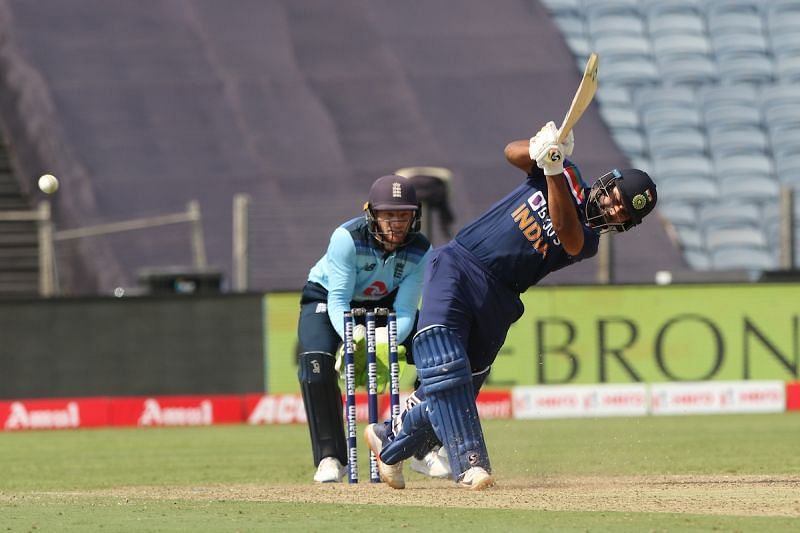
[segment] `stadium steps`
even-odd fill
[[[37,296],[39,284],[38,245],[37,226],[35,222],[19,221],[0,221],[0,297],[22,297]],[[0,211],[31,210],[29,203],[21,189],[11,166],[7,146],[0,141]]]

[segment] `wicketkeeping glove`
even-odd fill
[[[384,392],[389,381],[388,332],[387,327],[378,327],[375,331],[376,341],[377,379],[378,393]],[[356,387],[367,387],[366,351],[366,329],[364,325],[358,323],[353,329]],[[344,380],[344,347],[342,344],[337,351],[335,367],[340,375],[340,379]],[[406,366],[406,347],[398,344],[399,372],[401,376]]]
[[[558,133],[558,129],[552,120],[542,127],[536,135],[530,139],[529,146],[529,153],[531,160],[536,162],[537,166],[543,170],[546,176],[557,175],[563,173],[564,167],[564,159],[573,153],[574,146],[574,134],[570,132],[564,142],[560,144],[557,141]]]

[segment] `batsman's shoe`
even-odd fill
[[[372,423],[365,428],[364,435],[365,441],[370,449],[375,455],[377,459],[378,470],[381,480],[394,489],[405,489],[405,482],[403,474],[403,462],[401,461],[393,465],[387,465],[380,460],[380,452],[386,443],[384,425]]]
[[[414,471],[429,477],[440,478],[448,478],[451,474],[451,470],[445,450],[441,447],[437,447],[430,451],[421,459],[412,456],[410,463],[410,468]]]
[[[338,459],[331,457],[325,457],[320,462],[314,477],[314,481],[321,483],[336,483],[341,482],[347,471],[347,467],[341,464]]]
[[[491,474],[481,467],[470,467],[459,479],[458,484],[463,487],[473,490],[482,490],[494,486],[495,482]]]

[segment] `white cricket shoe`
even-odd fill
[[[463,487],[473,490],[482,490],[494,486],[495,482],[493,477],[483,467],[470,467],[459,479],[458,484]]]
[[[380,452],[384,446],[384,442],[380,435],[383,433],[383,427],[378,427],[378,424],[373,423],[368,425],[365,429],[364,434],[365,441],[370,449],[375,455],[377,459],[378,470],[381,480],[394,489],[405,489],[405,482],[403,472],[403,460],[393,465],[387,465],[380,460]]]
[[[410,462],[410,468],[414,471],[429,477],[438,478],[448,478],[451,474],[451,470],[446,452],[443,447],[437,447],[430,451],[420,460],[413,456]]]
[[[347,467],[341,464],[338,459],[331,457],[325,457],[320,462],[313,479],[317,482],[322,483],[336,483],[341,482],[347,471]]]

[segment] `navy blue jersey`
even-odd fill
[[[550,273],[571,264],[597,254],[599,235],[587,225],[583,205],[588,195],[588,189],[575,165],[566,160],[564,173],[568,180],[577,213],[584,226],[584,246],[579,255],[570,256],[563,248],[554,231],[547,204],[548,193],[546,179],[539,169],[534,168],[534,172],[524,182],[495,204],[489,210],[465,227],[456,235],[455,240],[474,255],[489,272],[506,285],[520,294]]]

